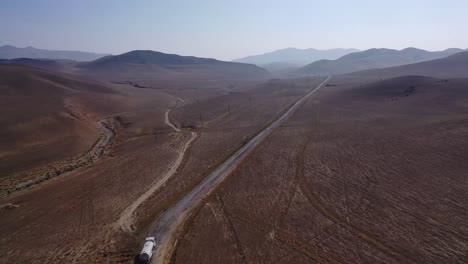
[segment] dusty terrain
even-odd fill
[[[152,87],[138,87],[133,85],[102,82],[111,95],[100,97],[93,93],[81,92],[77,95],[62,97],[76,104],[84,105],[90,114],[89,124],[93,129],[88,142],[95,142],[99,136],[98,121],[111,117],[118,126],[111,145],[105,150],[105,155],[91,163],[23,190],[16,191],[0,200],[0,245],[2,256],[1,263],[21,262],[36,263],[54,263],[61,261],[85,263],[120,262],[129,262],[138,250],[140,240],[148,223],[152,222],[165,206],[169,205],[192,185],[199,181],[212,165],[222,159],[224,155],[241,144],[243,139],[257,129],[305,92],[320,79],[306,79],[297,81],[274,81],[259,86],[253,83],[242,85],[235,81],[219,82],[195,82],[191,85],[178,85],[173,82],[151,81]],[[192,114],[201,112],[205,115],[206,121],[188,126],[181,125],[192,119]],[[85,77],[65,76],[81,80]],[[110,109],[106,108],[107,104],[117,107]],[[233,105],[229,112],[226,103]],[[43,137],[54,138],[49,133]],[[6,177],[13,177],[9,172]]]
[[[164,122],[164,115],[167,105],[175,104],[172,98],[159,93],[159,98],[167,102],[158,104],[158,99],[154,99],[152,108],[143,109],[117,114],[122,126],[118,132],[108,153],[88,167],[83,167],[34,187],[13,194],[1,200],[1,214],[0,243],[2,250],[2,263],[10,263],[20,261],[31,263],[54,263],[61,261],[87,263],[95,261],[100,264],[104,260],[111,262],[132,258],[133,254],[120,251],[115,253],[115,244],[121,241],[121,231],[115,226],[121,214],[132,202],[138,198],[143,190],[167,171],[171,162],[177,158],[178,151],[187,139],[184,135],[175,134]],[[23,253],[25,244],[30,249]],[[128,241],[126,236],[122,241]],[[149,96],[152,91],[145,95]],[[25,236],[28,240],[24,241]]]
[[[194,212],[182,228],[172,252],[170,263],[464,263],[468,253],[467,198],[467,148],[468,80],[409,76],[385,80],[373,74],[336,76],[267,138]],[[138,251],[142,240],[161,215],[188,193],[219,165],[299,98],[323,81],[324,77],[261,81],[222,78],[193,80],[152,78],[147,76],[114,75],[112,81],[49,71],[10,64],[0,66],[0,83],[3,115],[0,120],[2,127],[0,222],[0,263],[107,263],[130,263]],[[464,58],[442,60],[443,67],[429,63],[428,69],[434,69],[441,73],[463,73]],[[18,188],[33,180],[32,186]]]
[[[136,89],[127,85],[120,85],[92,80],[76,76],[19,65],[0,65],[0,94],[2,115],[0,121],[2,127],[0,143],[1,148],[0,157],[0,197],[17,190],[26,183],[49,174],[61,174],[89,159],[90,155],[96,154],[93,149],[100,146],[98,137],[104,132],[100,121],[105,120],[109,126],[120,126],[119,120],[112,120],[121,113],[140,111],[159,107],[163,111],[174,99],[158,90]]]
[[[423,77],[406,77],[371,83],[354,79],[334,77],[332,85],[322,90],[265,142],[258,149],[199,210],[181,236],[172,259],[173,263],[465,263],[468,251],[467,200],[466,194],[468,165],[467,117],[468,111],[468,81],[464,79],[441,80]]]
[[[373,76],[377,78],[390,78],[400,76],[414,75],[444,78],[463,78],[468,76],[468,51],[460,52],[445,58],[400,66],[380,69],[374,69],[365,71],[361,71],[349,74],[353,76]]]
[[[221,96],[184,106],[173,111],[174,122],[183,127],[188,125],[187,129],[195,128],[199,136],[190,149],[187,159],[176,175],[168,181],[168,187],[154,194],[137,212],[139,216],[139,231],[143,235],[159,214],[205,177],[215,166],[228,157],[232,152],[238,148],[251,136],[274,118],[289,105],[307,92],[313,87],[317,86],[323,78],[312,78],[314,79],[291,80],[274,80],[243,92]],[[203,123],[199,122],[200,113],[203,117]]]
[[[183,226],[193,213],[194,209],[198,208],[205,198],[218,188],[222,183],[244,160],[248,158],[253,151],[279,126],[293,114],[304,102],[321,88],[332,78],[328,77],[321,82],[318,86],[313,88],[306,94],[299,98],[278,114],[272,121],[268,123],[250,138],[244,139],[244,145],[232,152],[230,156],[219,164],[217,167],[210,171],[207,175],[172,206],[166,210],[152,226],[147,235],[157,238],[157,242],[154,251],[152,262],[157,263],[165,263],[171,259],[174,244]]]
[[[415,48],[408,48],[400,50],[386,49],[378,49],[374,48],[363,51],[348,54],[335,60],[322,60],[314,62],[296,70],[294,73],[310,75],[323,75],[334,74],[334,75],[366,70],[371,69],[376,69],[404,65],[444,58],[463,51],[462,49],[449,49],[442,51],[428,51]]]
[[[117,55],[111,55],[90,61],[84,61],[40,59],[23,58],[8,60],[4,60],[0,59],[0,64],[13,64],[18,63],[51,70],[82,75],[91,76],[98,79],[104,79],[112,81],[133,80],[153,80],[164,81],[184,80],[185,82],[192,81],[200,81],[205,82],[209,81],[230,80],[264,80],[270,78],[270,73],[266,70],[260,67],[250,64],[234,62],[221,61],[209,58],[202,58],[190,56],[182,56],[175,54],[170,54],[149,50],[136,50]]]

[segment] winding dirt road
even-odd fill
[[[133,215],[136,209],[154,193],[166,183],[169,178],[174,175],[177,170],[181,164],[183,160],[184,156],[186,152],[197,137],[198,136],[196,132],[191,132],[191,135],[189,139],[178,152],[177,159],[170,165],[170,169],[161,177],[159,177],[153,182],[148,190],[147,190],[122,212],[116,224],[116,228],[120,229],[127,232],[133,232],[134,215]],[[181,132],[181,129],[171,122],[170,117],[170,112],[175,108],[170,108],[165,113],[165,123],[170,127],[176,132]],[[184,101],[182,99],[173,97],[177,103],[176,108],[183,104]]]
[[[165,112],[165,124],[169,126],[176,132],[180,132],[181,130],[181,129],[175,126],[176,125],[172,123],[170,119],[170,113],[171,109]]]
[[[287,111],[238,150],[209,174],[197,185],[176,203],[165,211],[163,215],[156,221],[148,235],[156,237],[156,245],[153,256],[152,263],[156,263],[160,264],[169,263],[174,248],[177,241],[176,237],[178,231],[183,225],[189,216],[193,211],[202,201],[206,197],[215,190],[215,189],[254,149],[284,121],[292,115],[302,104],[305,101],[331,79],[330,75],[326,80],[310,92],[295,102]]]

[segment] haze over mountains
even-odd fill
[[[77,51],[55,50],[38,49],[33,47],[20,48],[9,45],[5,45],[0,47],[0,59],[12,59],[21,58],[44,59],[59,59],[81,61],[89,61],[97,59],[111,54],[101,54],[89,52]]]
[[[443,58],[464,51],[461,49],[449,49],[442,51],[433,52],[415,48],[407,48],[402,50],[384,49],[371,49],[360,52],[352,53],[335,60],[322,60],[314,62],[297,70],[295,73],[309,75],[320,75],[341,74],[370,69],[383,68],[415,63]]]
[[[352,75],[361,76],[373,76],[389,78],[394,77],[409,75],[428,76],[442,78],[466,78],[468,75],[468,51],[465,51],[451,55],[447,57],[439,59],[404,65],[393,67],[378,69],[373,69],[351,73]]]
[[[88,264],[92,263],[141,264],[320,264],[443,264],[468,263],[468,34],[468,1],[369,1],[245,0],[223,1],[120,1],[0,0],[0,97],[0,264]]]
[[[372,238],[363,241],[363,237],[383,237],[387,234],[397,234],[398,242],[409,243],[421,263],[450,263],[464,256],[464,243],[452,251],[449,234],[461,224],[448,221],[455,215],[463,219],[459,204],[467,204],[459,198],[467,191],[455,188],[466,182],[466,138],[468,102],[468,52],[452,49],[441,52],[431,52],[410,48],[402,51],[375,49],[348,54],[330,63],[342,71],[430,60],[391,68],[375,69],[334,76],[330,78],[287,75],[284,80],[255,65],[164,53],[148,50],[137,50],[84,62],[68,60],[23,58],[0,61],[0,128],[0,170],[5,176],[0,177],[0,197],[5,205],[0,218],[0,247],[8,250],[4,257],[8,263],[27,263],[33,255],[35,262],[68,261],[107,263],[110,257],[101,252],[116,252],[121,255],[110,262],[131,263],[132,251],[139,252],[134,242],[122,237],[122,225],[115,218],[119,215],[138,231],[172,207],[171,203],[191,192],[222,159],[228,158],[233,149],[241,148],[249,138],[284,113],[291,113],[282,127],[270,134],[236,169],[239,181],[227,179],[221,189],[212,189],[218,196],[211,206],[199,211],[217,222],[215,212],[242,212],[260,219],[273,200],[279,201],[270,215],[271,223],[289,223],[298,228],[286,230],[291,239],[302,241],[304,233],[311,234],[311,241],[322,234],[335,234],[326,252],[339,252],[340,263],[357,263],[349,252],[340,252],[342,248],[354,250],[359,243],[369,243],[377,250],[381,244]],[[182,242],[179,251],[177,263],[193,263],[193,256],[203,256],[196,263],[222,263],[202,241],[223,245],[232,245],[222,223],[204,230],[208,218],[195,216],[192,231],[198,255]],[[416,208],[437,218],[450,207],[451,212],[437,227],[441,236],[432,239],[433,251],[420,250],[414,240],[425,241],[432,236],[418,230],[425,223],[419,215],[413,217]],[[248,232],[241,234],[248,238],[243,246],[257,248],[258,241],[272,239],[266,232]],[[360,231],[352,223],[375,224],[375,229],[364,230],[365,236],[342,237],[339,230]],[[261,247],[262,255],[250,262],[271,263],[275,261],[262,257],[278,250],[273,242],[273,248]],[[326,204],[314,198],[314,188],[320,188],[330,195]],[[89,239],[77,239],[75,229],[79,223],[89,230]],[[440,197],[455,197],[446,206],[427,208],[435,203]],[[389,263],[407,263],[393,254],[383,255]],[[148,185],[159,189],[138,202]],[[414,201],[400,209],[386,201]],[[404,232],[392,233],[395,222],[407,228]],[[439,255],[431,252],[449,252],[454,255],[439,260]],[[31,237],[26,246],[33,254],[23,254],[25,246],[24,237]],[[238,256],[237,250],[225,251],[232,260]],[[126,207],[139,202],[132,213],[126,213]],[[355,214],[338,208],[360,208]],[[285,111],[291,104],[300,106],[293,112]],[[336,232],[329,229],[333,220],[338,223]],[[312,100],[296,103],[308,93]],[[241,228],[258,225],[256,219]],[[259,202],[248,208],[253,196]],[[350,196],[334,200],[337,193]],[[155,184],[155,175],[164,175]],[[329,207],[334,216],[326,217]],[[312,169],[305,164],[319,164]],[[409,220],[419,224],[405,225]],[[72,253],[63,254],[62,247]],[[343,183],[350,188],[343,192]],[[421,196],[408,197],[408,193]],[[101,249],[98,245],[111,245]]]
[[[131,79],[167,79],[171,80],[178,79],[230,79],[242,77],[247,80],[268,78],[271,74],[263,68],[250,64],[220,61],[215,59],[207,58],[201,58],[190,56],[181,56],[174,54],[167,54],[155,51],[147,50],[136,50],[118,55],[111,55],[87,62],[79,62],[66,60],[38,59],[25,58],[6,60],[0,61],[0,63],[7,64],[23,64],[44,69],[64,72],[81,74],[90,76],[101,77],[112,80]]]
[[[251,63],[269,69],[278,69],[290,67],[301,67],[318,60],[327,59],[331,60],[336,59],[353,52],[357,52],[360,50],[354,49],[345,49],[337,48],[339,49],[320,50],[312,48],[306,49],[288,48],[278,50],[258,55],[249,56],[232,61],[236,62]]]
[[[77,51],[61,51],[38,49],[32,47],[22,48],[7,45],[0,47],[0,63],[11,63],[22,64],[51,70],[97,76],[111,76],[144,78],[148,77],[160,79],[172,79],[176,76],[183,79],[203,79],[207,77],[218,79],[227,79],[241,77],[248,79],[258,79],[267,78],[271,75],[265,69],[274,72],[290,72],[301,75],[329,75],[344,74],[353,72],[392,67],[439,59],[464,51],[464,50],[456,48],[433,52],[415,48],[408,48],[400,50],[381,48],[375,48],[362,51],[355,49],[331,49],[327,50],[287,48],[259,55],[250,56],[230,62],[221,61],[214,59],[163,53],[149,50],[137,50],[118,55],[111,55]],[[300,69],[300,65],[306,65]]]
[[[207,58],[201,58],[190,56],[181,56],[174,54],[167,54],[155,51],[147,50],[136,50],[119,55],[113,56],[109,56],[93,61],[84,63],[80,63],[77,67],[88,74],[97,75],[103,75],[124,74],[130,77],[148,77],[162,79],[171,79],[175,77],[179,78],[198,79],[208,78],[217,79],[225,79],[241,77],[248,79],[259,79],[268,77],[269,73],[264,69],[251,64],[228,62]]]

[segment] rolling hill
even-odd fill
[[[468,51],[454,54],[445,58],[399,66],[380,69],[375,69],[351,73],[350,75],[369,76],[374,76],[382,78],[397,77],[407,75],[415,75],[445,78],[468,78]]]
[[[284,72],[290,72],[295,70],[299,68],[296,64],[285,62],[272,62],[267,64],[261,65],[261,67],[271,72],[277,73]]]
[[[201,58],[189,56],[181,56],[174,54],[169,54],[148,50],[136,50],[119,55],[103,57],[97,60],[78,64],[77,67],[83,74],[105,76],[112,78],[147,78],[165,80],[182,79],[186,80],[209,79],[217,80],[222,79],[263,79],[269,77],[269,72],[262,68],[251,64],[228,62],[205,58]]]
[[[107,56],[88,62],[79,62],[68,60],[36,59],[24,58],[5,60],[0,59],[0,64],[17,64],[26,65],[49,70],[67,73],[71,73],[111,81],[124,81],[128,80],[150,82],[166,81],[182,83],[188,81],[201,81],[206,82],[236,80],[262,80],[270,77],[270,73],[266,70],[260,67],[250,64],[221,61],[214,59],[189,56],[181,56],[174,54],[167,54],[155,51],[147,50],[135,50],[119,55],[111,56]]]
[[[20,48],[9,45],[5,45],[0,47],[0,59],[14,59],[19,58],[42,59],[51,59],[83,61],[89,61],[94,60],[110,54],[99,54],[90,52],[76,51],[55,50],[51,50],[39,49],[32,47]]]
[[[0,64],[0,118],[0,171],[0,197],[17,186],[34,179],[41,179],[50,168],[60,170],[64,168],[72,168],[82,161],[79,157],[83,156],[98,140],[102,138],[102,126],[97,123],[105,119],[108,126],[118,125],[118,117],[124,113],[139,112],[145,108],[145,112],[138,115],[139,121],[148,118],[154,123],[155,116],[161,115],[158,107],[164,109],[172,103],[174,99],[157,89],[137,89],[128,85],[98,81],[81,76],[58,72],[17,64]]]
[[[249,63],[253,64],[270,69],[279,69],[289,68],[292,66],[297,67],[301,67],[308,64],[318,60],[326,59],[333,60],[350,53],[360,51],[356,49],[340,49],[318,50],[312,48],[308,49],[286,48],[262,54],[250,56],[234,60],[232,61],[236,62]],[[268,65],[273,63],[274,68],[268,68]],[[282,62],[286,66],[280,67]]]
[[[336,60],[323,60],[317,61],[297,70],[296,73],[306,75],[318,75],[341,74],[357,71],[379,68],[383,68],[415,63],[442,58],[464,51],[460,49],[448,49],[444,51],[432,52],[414,48],[408,48],[403,50],[381,49],[370,49],[365,51],[348,54]]]
[[[43,59],[20,58],[19,58],[15,59],[0,59],[0,64],[16,64],[25,65],[37,68],[40,68],[53,71],[60,71],[65,72],[68,70],[72,69],[78,62],[70,60],[65,60]]]
[[[0,120],[1,129],[0,134],[0,156],[4,162],[0,165],[0,169],[6,176],[9,172],[14,172],[29,168],[62,158],[66,158],[82,151],[92,142],[97,133],[97,129],[94,118],[96,113],[91,106],[78,103],[79,99],[86,97],[108,97],[116,93],[109,88],[101,84],[91,81],[82,80],[75,77],[21,65],[0,65],[0,98],[2,102],[0,109],[2,113]]]

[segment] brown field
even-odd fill
[[[268,122],[287,106],[320,82],[323,78],[284,81],[271,81],[243,92],[216,97],[182,107],[174,111],[173,118],[177,124],[195,127],[198,137],[190,149],[185,162],[176,175],[170,179],[167,186],[148,200],[138,211],[139,217],[139,230],[136,232],[143,236],[149,224],[153,222],[161,211],[169,206],[204,177],[214,166],[226,158],[228,154],[240,146],[247,137],[251,135]],[[203,123],[198,122],[200,113],[204,116]],[[226,105],[231,105],[231,113]]]
[[[140,240],[148,223],[152,222],[164,207],[170,205],[181,193],[201,179],[203,175],[231,149],[241,144],[242,139],[255,131],[289,104],[314,86],[321,78],[286,81],[272,81],[262,85],[228,82],[221,86],[199,82],[194,90],[181,85],[177,90],[173,82],[152,82],[157,87],[145,88],[136,88],[129,85],[104,83],[104,86],[118,99],[108,101],[112,96],[101,97],[86,93],[64,98],[78,105],[84,105],[92,117],[89,122],[91,127],[102,118],[113,115],[118,123],[117,133],[105,155],[90,165],[79,168],[27,189],[15,192],[0,200],[0,245],[2,257],[0,263],[24,262],[33,263],[54,263],[62,261],[85,263],[113,263],[130,261],[138,250]],[[133,233],[123,232],[117,223],[122,212],[171,167],[181,148],[187,142],[191,129],[198,134],[176,175],[137,209]],[[185,105],[172,111],[170,117],[176,125],[191,125],[176,133],[163,122],[168,108]],[[194,115],[198,117],[201,112],[206,120],[202,123],[193,122]],[[90,143],[96,138],[98,133],[95,128],[90,135]],[[226,108],[226,103],[232,106],[230,114]],[[117,107],[108,109],[106,103]],[[52,137],[44,131],[44,137]],[[11,178],[13,174],[5,174]]]
[[[2,263],[9,263],[17,261],[32,263],[55,263],[59,261],[77,261],[81,263],[87,263],[95,261],[100,264],[104,258],[111,262],[116,262],[122,258],[129,258],[128,252],[117,252],[111,251],[120,240],[118,229],[114,227],[121,211],[140,194],[142,189],[149,185],[155,178],[166,170],[167,166],[176,155],[175,150],[185,138],[167,134],[159,134],[157,140],[151,135],[134,134],[124,138],[120,137],[124,142],[116,144],[110,154],[99,161],[91,167],[76,171],[40,186],[3,200],[2,203],[10,204],[15,207],[2,208],[2,214],[0,231],[2,239],[0,243],[3,249],[9,249],[2,252]],[[24,252],[25,246],[31,249]]]
[[[334,86],[324,87],[265,142],[254,153],[208,200],[186,226],[174,252],[172,263],[465,263],[468,258],[468,214],[467,205],[468,142],[466,135],[468,127],[468,79],[441,80],[423,77],[404,77],[373,83],[347,77],[335,77],[331,82]]]
[[[2,115],[0,121],[2,128],[0,132],[0,197],[14,191],[24,184],[50,171],[60,171],[65,164],[76,162],[96,141],[99,135],[99,126],[97,122],[105,118],[125,113],[144,111],[149,109],[157,110],[161,113],[175,100],[159,90],[136,89],[127,85],[120,85],[92,80],[76,76],[59,73],[18,65],[0,65],[0,95]]]
[[[172,256],[171,263],[465,263],[468,256],[467,191],[468,153],[468,79],[441,79],[413,76],[382,80],[380,76],[370,74],[334,77],[258,147],[255,151],[198,209],[181,231]],[[98,80],[87,77],[10,64],[0,66],[1,109],[0,154],[0,263],[128,263],[132,261],[150,227],[161,214],[191,189],[219,164],[290,105],[323,81],[324,77],[264,81],[221,78],[167,79],[153,78],[149,75],[114,75]],[[112,134],[110,141],[104,140],[107,129],[99,129],[100,120]],[[51,172],[53,177],[42,177]]]
[[[90,115],[89,126],[98,126],[95,122],[110,115],[115,117],[119,124],[117,134],[103,157],[85,166],[51,179],[31,188],[13,193],[0,200],[0,245],[2,257],[0,263],[55,263],[62,261],[86,263],[95,261],[100,264],[104,258],[112,262],[129,258],[128,252],[109,252],[121,238],[115,223],[123,209],[140,194],[141,190],[166,170],[168,165],[177,155],[176,150],[185,140],[185,136],[174,134],[164,123],[164,114],[168,106],[173,106],[176,102],[172,97],[158,90],[139,89],[126,85],[117,85],[105,83],[106,87],[112,91],[111,95],[101,96],[91,93],[82,93],[57,98],[78,105],[86,106]],[[45,146],[37,157],[49,156],[50,146]],[[49,134],[44,130],[39,130],[36,126],[35,131],[41,132],[45,138],[53,138],[55,134]],[[98,137],[96,128],[90,136],[91,143]],[[16,179],[18,175],[5,173],[5,179]],[[40,109],[42,105],[40,101],[28,106]],[[67,123],[57,122],[57,124],[66,128]],[[28,157],[22,157],[25,161],[29,161]],[[73,138],[66,142],[74,143]],[[56,107],[57,111],[62,111],[60,107]],[[24,251],[25,245],[29,250]],[[58,157],[52,153],[51,157]],[[69,150],[65,145],[64,150]]]

